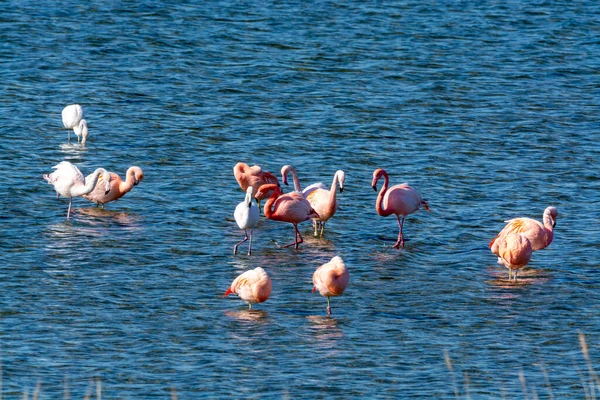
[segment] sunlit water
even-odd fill
[[[7,1],[0,3],[0,156],[2,161],[1,326],[2,394],[12,399],[37,390],[46,398],[81,397],[101,389],[104,398],[226,398],[361,398],[546,397],[585,397],[591,377],[577,335],[585,333],[593,366],[600,360],[599,227],[598,130],[600,6],[594,1],[410,2],[203,2],[149,1],[136,3]],[[253,256],[232,255],[233,245],[244,236],[233,221],[233,209],[243,198],[231,169],[240,160],[277,173],[284,163],[296,166],[303,186],[320,180],[329,185],[337,168],[346,171],[347,178],[338,213],[327,225],[324,239],[313,239],[309,222],[300,225],[305,241],[298,250],[276,248],[294,239],[292,225],[262,219],[256,231]],[[74,199],[74,216],[66,221],[67,199],[58,199],[41,176],[62,160],[72,161],[87,175],[100,166],[123,175],[130,165],[142,166],[146,179],[122,199],[100,210],[82,198]],[[506,283],[507,269],[498,265],[486,246],[509,218],[523,215],[540,219],[548,204],[560,211],[552,246],[535,254],[517,285]],[[377,216],[371,178],[374,168],[386,168],[393,185],[407,181],[429,201],[431,213],[422,210],[406,219],[406,249],[391,249],[397,234],[396,218]],[[332,300],[333,317],[326,317],[326,300],[312,291],[312,271],[335,255],[343,256],[352,276],[346,293]],[[261,265],[274,280],[271,298],[249,311],[241,299],[221,296],[238,273]],[[59,116],[63,106],[74,102],[83,105],[90,132],[87,147],[69,144]]]

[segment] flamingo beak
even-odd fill
[[[316,286],[314,286],[311,293],[314,293],[316,290]]]
[[[377,190],[376,184],[375,183],[374,185],[372,185],[373,188],[376,192]]]
[[[224,294],[223,297],[225,297],[234,292],[231,291],[231,287],[230,286]]]
[[[287,176],[284,175],[282,179],[283,182],[287,187],[288,183]]]
[[[340,187],[340,193],[342,193],[344,189],[343,187]]]

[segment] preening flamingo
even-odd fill
[[[420,194],[406,183],[393,186],[388,190],[389,178],[385,170],[378,169],[373,172],[372,186],[375,191],[377,191],[376,183],[382,176],[384,179],[384,184],[378,195],[376,205],[376,210],[378,214],[385,217],[392,214],[396,215],[399,227],[399,233],[397,241],[393,247],[394,248],[404,247],[403,224],[406,216],[417,211],[422,206],[429,212],[429,207],[427,201],[423,200]],[[402,214],[402,219],[399,218]]]
[[[91,192],[95,187],[98,180],[102,177],[108,177],[104,182],[104,187],[105,193],[109,193],[110,189],[110,173],[103,168],[96,169],[87,179],[76,166],[67,161],[63,161],[53,167],[55,171],[48,175],[44,174],[43,177],[49,183],[53,185],[58,197],[59,194],[65,197],[69,197],[69,205],[67,217],[69,220],[73,197],[80,196]]]
[[[284,165],[281,170],[282,180],[282,181],[287,187],[288,183],[288,174],[291,173],[292,175],[294,186],[294,191],[301,193],[302,193],[302,191],[298,176],[296,171],[294,167],[290,165]]]
[[[320,224],[321,226],[321,230],[320,235],[322,238],[325,224],[335,213],[338,206],[336,195],[338,182],[340,189],[340,193],[343,192],[344,187],[345,175],[344,171],[338,170],[334,175],[330,191],[321,183],[312,184],[303,191],[303,194],[307,199],[315,211],[319,214],[320,218],[318,219],[313,219],[314,231],[314,236],[317,236],[317,231]]]
[[[232,283],[223,296],[224,298],[230,294],[236,294],[243,300],[248,303],[250,309],[252,308],[252,304],[261,303],[267,300],[271,293],[272,289],[272,283],[270,278],[262,267],[258,267],[253,270],[246,271],[237,277]]]
[[[531,246],[533,251],[539,250],[549,246],[553,239],[556,222],[558,214],[557,210],[554,206],[550,206],[545,209],[543,216],[543,224],[536,220],[524,217],[507,220],[507,224],[497,236],[490,242],[489,247],[493,248],[495,241],[511,233],[518,233],[524,236],[531,242]]]
[[[269,196],[265,193],[263,198],[258,195],[258,188],[264,184],[275,184],[279,186],[279,182],[275,176],[269,172],[263,171],[261,167],[257,165],[251,167],[244,163],[238,162],[233,169],[235,178],[242,190],[246,191],[249,186],[253,187],[255,195],[259,208],[260,208],[260,201]]]
[[[244,201],[238,204],[234,212],[234,217],[239,228],[244,230],[245,238],[234,246],[234,254],[236,254],[238,246],[242,243],[248,240],[248,235],[247,230],[250,229],[248,255],[251,255],[253,231],[259,220],[259,211],[256,205],[252,202],[254,190],[252,186],[249,186],[246,192],[246,196]]]
[[[511,232],[507,234],[498,237],[492,242],[491,251],[499,257],[500,262],[508,268],[509,272],[509,282],[511,279],[511,273],[514,269],[514,281],[517,281],[518,270],[528,264],[531,258],[533,252],[531,243],[526,236],[515,232]]]
[[[131,166],[126,172],[126,179],[124,182],[119,175],[113,172],[110,172],[110,190],[107,194],[104,189],[104,177],[99,178],[93,191],[83,196],[85,198],[90,201],[102,206],[103,209],[106,203],[116,200],[122,197],[132,189],[136,185],[140,183],[144,177],[144,174],[141,168],[136,166]],[[91,179],[92,175],[90,175],[85,179]]]
[[[297,224],[312,218],[319,218],[318,213],[311,207],[309,202],[305,199],[301,193],[293,192],[282,194],[278,185],[272,184],[268,184],[260,186],[258,195],[264,196],[272,191],[271,195],[265,204],[264,209],[265,216],[269,219],[277,221],[288,222],[293,224],[295,231],[295,241],[282,247],[288,247],[292,245],[297,249],[299,244],[303,242],[303,238],[297,228]]]
[[[82,139],[80,144],[85,145],[87,140],[88,134],[88,130],[87,123],[85,119],[81,119],[81,120],[78,125],[73,127],[73,132],[77,135],[78,141],[79,143],[80,141],[80,136]]]
[[[313,282],[314,286],[312,292],[318,290],[322,296],[327,297],[327,314],[331,315],[330,297],[341,295],[347,287],[349,280],[349,273],[341,257],[335,256],[327,263],[320,266],[313,274]]]
[[[74,127],[79,127],[80,122],[83,118],[83,111],[82,107],[78,104],[73,104],[65,107],[62,111],[62,121],[64,126],[68,131],[68,141],[70,144],[70,130],[76,128]]]

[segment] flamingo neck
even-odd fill
[[[265,217],[271,219],[274,215],[275,213],[272,207],[276,200],[281,194],[281,192],[276,188],[266,202],[264,206],[264,211]]]
[[[392,213],[386,208],[384,208],[383,203],[384,197],[388,189],[389,182],[389,178],[386,172],[382,170],[381,174],[384,178],[384,183],[378,195],[376,205],[376,210],[379,215],[384,216],[390,215]]]
[[[292,174],[294,185],[294,190],[298,192],[300,192],[302,191],[298,176],[296,170],[293,168],[290,169],[290,170]]]
[[[75,197],[84,195],[90,193],[94,189],[99,178],[99,175],[103,172],[107,172],[98,169],[92,174],[91,178],[86,180],[84,185],[79,185],[71,189],[71,197]],[[108,179],[108,177],[105,178]]]

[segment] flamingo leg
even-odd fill
[[[298,249],[298,245],[303,242],[303,239],[297,227],[297,224],[292,224],[294,225],[295,233],[295,241],[292,243],[291,243],[281,247],[284,248],[286,248],[291,246],[294,245],[296,249]],[[299,241],[298,239],[299,237]]]
[[[332,315],[331,314],[330,300],[330,296],[328,296],[327,299],[328,302],[327,311],[328,316]]]
[[[248,254],[250,257],[251,253],[252,247],[253,229],[252,228],[250,233],[249,240],[249,245]]]
[[[102,203],[102,207],[100,208],[104,209],[104,203]]]
[[[323,222],[321,222],[321,228],[320,237],[322,238],[323,236],[325,223]]]
[[[517,268],[514,272],[514,279],[515,283],[517,280],[518,270]]]
[[[252,308],[252,304],[250,303],[248,303],[249,307],[249,310],[253,309]]]
[[[244,239],[237,243],[234,247],[234,255],[237,254],[237,250],[238,246],[248,240],[248,237],[246,229],[245,231],[244,229],[245,235]]]
[[[68,209],[67,219],[71,218],[70,217],[70,213],[72,202],[72,197],[70,197]]]
[[[391,247],[399,249],[400,245],[404,247],[403,227],[404,217],[405,219],[404,215],[401,220],[398,214],[396,215],[398,222],[399,230],[399,234],[397,240],[397,242]]]
[[[319,234],[317,233],[318,231],[318,220],[313,220],[314,235],[315,237]]]
[[[68,128],[68,144],[70,144],[70,131]]]

